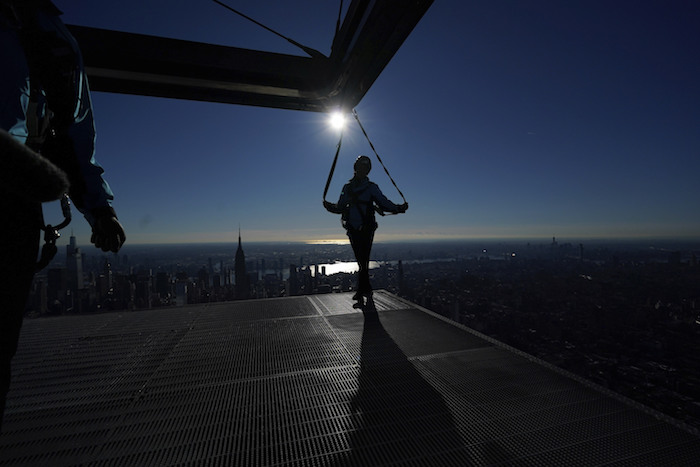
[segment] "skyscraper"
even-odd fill
[[[67,269],[63,268],[52,268],[47,271],[47,292],[48,304],[51,312],[63,312],[65,309],[66,294],[68,289],[67,286]]]
[[[245,256],[242,248],[240,228],[239,229],[238,246],[235,257],[235,264],[234,268],[235,278],[235,290],[237,299],[245,299],[249,298],[249,294],[248,279],[246,271]]]
[[[76,240],[75,236],[71,235],[69,244],[66,247],[66,264],[68,272],[67,281],[68,279],[68,289],[75,295],[77,291],[84,288],[82,257],[80,249],[76,245]]]

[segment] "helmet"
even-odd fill
[[[364,155],[359,155],[354,164],[354,170],[358,172],[358,168],[362,166],[364,168],[366,168],[366,173],[369,173],[371,169],[371,161],[369,157]]]

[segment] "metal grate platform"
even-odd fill
[[[434,465],[525,465],[608,466],[696,465],[700,456],[700,435],[688,427],[447,320],[382,290],[374,294],[374,306],[364,312],[353,308],[349,293],[225,303],[159,310],[25,320],[0,445],[0,465],[172,466],[197,465],[217,466]]]

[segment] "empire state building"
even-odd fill
[[[235,275],[235,289],[236,299],[245,299],[249,298],[249,289],[245,263],[245,256],[242,247],[240,229],[239,230],[238,247],[236,252],[235,259],[234,273]]]

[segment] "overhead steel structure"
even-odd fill
[[[432,4],[434,0],[353,0],[333,41],[330,57],[319,55],[307,57],[254,50],[73,25],[68,27],[79,42],[92,90],[100,91],[215,102],[323,112],[336,108],[352,109],[356,106]]]

